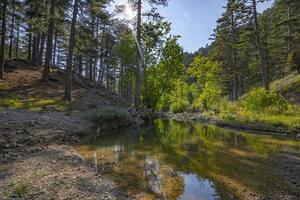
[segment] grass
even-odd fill
[[[21,198],[25,197],[28,192],[29,192],[29,186],[27,184],[23,183],[12,183],[10,184],[11,190],[12,191],[8,194],[6,194],[7,196],[15,198]]]
[[[3,83],[0,83],[0,92],[1,90],[4,91],[9,89],[9,87]]]
[[[14,94],[10,95],[4,95],[6,96],[0,98],[0,108],[7,108],[26,109],[35,110],[39,111],[47,109],[48,106],[51,106],[51,109],[58,111],[64,111],[69,110],[71,105],[67,102],[63,100],[60,98],[51,98],[31,97],[22,97],[19,95]]]
[[[223,120],[230,121],[249,123],[250,122],[255,122],[263,124],[271,125],[275,127],[282,127],[290,129],[296,128],[300,126],[300,106],[293,105],[289,105],[289,109],[281,113],[263,112],[255,112],[247,111],[241,107],[239,103],[229,103],[229,105],[225,108],[221,109],[219,115]]]

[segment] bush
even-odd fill
[[[174,113],[179,113],[187,111],[189,107],[189,102],[185,100],[179,100],[175,102],[170,105],[170,111]]]
[[[93,112],[89,117],[91,121],[95,123],[116,122],[131,121],[131,117],[129,113],[125,110],[120,108],[105,108],[101,109],[98,109]]]
[[[220,103],[219,107],[220,117],[226,120],[233,120],[239,117],[238,116],[240,106],[237,102],[233,102],[228,99],[228,97],[224,97]]]
[[[207,111],[210,110],[217,111],[218,109],[219,104],[221,100],[221,92],[220,88],[214,85],[211,85],[207,84],[205,88],[198,98],[195,99],[193,103],[193,106],[201,110]]]
[[[277,94],[273,92],[269,91],[264,91],[266,90],[259,88],[261,89],[257,89],[253,90],[241,99],[241,103],[244,109],[248,111],[257,112],[282,113],[281,112],[288,110],[288,103],[284,98]]]

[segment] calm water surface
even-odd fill
[[[250,195],[254,198],[257,194],[273,198],[282,193],[294,195],[297,188],[284,180],[283,178],[273,173],[273,161],[277,159],[273,156],[277,153],[287,154],[291,153],[299,155],[300,151],[300,141],[275,137],[235,132],[207,125],[192,123],[182,123],[173,121],[157,120],[152,126],[135,130],[123,130],[110,136],[90,138],[76,148],[99,172],[107,176],[116,182],[120,188],[132,193],[143,194],[143,199],[215,200],[224,199],[243,199]]]

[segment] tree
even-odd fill
[[[65,98],[67,101],[71,101],[72,99],[71,95],[72,89],[72,74],[73,66],[72,68],[73,54],[75,44],[76,26],[78,10],[78,6],[79,0],[74,0],[73,11],[72,18],[70,35],[67,61],[66,65],[65,80]]]
[[[44,68],[43,75],[43,80],[48,80],[49,78],[49,74],[50,66],[52,58],[53,44],[53,36],[54,26],[54,22],[55,6],[56,2],[55,0],[51,0],[50,11],[50,15],[48,27],[47,44],[47,45]]]
[[[247,9],[244,0],[228,0],[225,12],[222,15],[217,21],[217,27],[214,34],[215,40],[213,44],[213,48],[210,54],[213,60],[220,62],[227,76],[228,84],[230,88],[229,91],[231,100],[236,101],[240,94],[239,90],[242,90],[240,81],[242,69],[245,66],[242,66],[240,60],[244,59],[239,56],[238,52],[239,46],[241,42],[242,28],[245,24],[247,16]]]
[[[147,80],[148,89],[144,95],[144,103],[147,108],[156,108],[160,105],[157,104],[164,104],[163,99],[169,99],[167,98],[175,88],[175,81],[184,75],[185,69],[183,63],[183,49],[178,45],[176,37],[169,37],[166,43],[162,50],[162,54],[159,63],[155,66],[149,67],[147,70],[147,75],[148,73]]]
[[[142,69],[142,44],[141,40],[142,28],[142,7],[143,1],[141,0],[131,0],[131,2],[133,2],[137,8],[137,14],[136,33],[136,83],[135,102],[135,107],[138,108],[140,107],[141,86],[142,74],[141,67]],[[145,2],[149,3],[152,7],[155,5],[161,5],[166,6],[168,1],[169,0],[145,0]],[[151,13],[152,16],[157,15],[157,13]]]
[[[7,0],[3,0],[2,3],[2,20],[1,37],[0,55],[0,79],[3,79],[4,77],[4,68],[5,50],[6,32],[6,22],[7,4]]]
[[[264,58],[263,53],[263,49],[261,43],[260,27],[259,26],[257,8],[257,0],[252,0],[252,15],[254,23],[255,31],[256,44],[258,55],[259,60],[259,64],[261,72],[262,79],[265,90],[268,91],[269,89],[269,74]],[[262,0],[261,2],[263,2]]]
[[[219,75],[219,74],[223,73],[219,65],[203,56],[199,55],[200,56],[195,57],[188,70],[188,72],[189,76],[194,77],[196,80],[196,84],[198,92],[198,97],[195,98],[194,105],[197,108],[201,107],[202,105],[205,110],[210,110],[214,108],[220,101],[222,92],[221,90],[222,84],[222,80]]]

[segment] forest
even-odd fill
[[[65,155],[74,153],[66,147],[49,145],[70,145],[96,166],[102,156],[116,153],[107,151],[103,146],[110,144],[110,140],[89,152],[86,146],[74,147],[74,143],[82,142],[82,135],[86,136],[86,132],[103,135],[116,129],[142,126],[146,120],[154,123],[152,132],[141,130],[139,141],[144,143],[148,133],[159,140],[149,139],[159,151],[169,155],[171,150],[176,153],[170,165],[169,160],[158,160],[167,166],[184,165],[171,170],[185,172],[175,180],[164,174],[171,185],[158,191],[141,187],[140,182],[132,180],[128,183],[116,176],[122,173],[114,168],[108,177],[117,183],[123,192],[140,193],[142,189],[145,195],[139,199],[193,199],[189,197],[184,197],[183,186],[173,185],[176,181],[182,184],[188,173],[203,174],[213,180],[220,199],[256,199],[250,194],[254,193],[262,199],[285,199],[284,193],[292,195],[288,199],[297,199],[300,185],[300,175],[294,166],[288,166],[295,171],[287,176],[294,185],[278,186],[279,194],[270,192],[275,186],[270,186],[258,177],[260,184],[265,183],[269,188],[260,189],[245,180],[239,179],[229,172],[225,175],[213,169],[204,173],[202,167],[208,164],[188,151],[199,139],[188,135],[187,125],[192,134],[203,134],[198,143],[208,148],[204,150],[211,154],[204,159],[209,160],[223,154],[221,149],[226,147],[226,152],[237,152],[245,149],[230,150],[229,138],[247,145],[257,154],[263,154],[267,160],[270,152],[288,152],[295,148],[295,157],[299,156],[300,116],[300,0],[274,0],[271,7],[259,12],[259,7],[270,0],[224,0],[223,11],[215,22],[215,27],[206,45],[193,52],[188,52],[179,40],[185,36],[174,34],[173,25],[160,11],[172,4],[176,4],[176,0],[1,0],[0,87],[0,178],[0,186],[11,192],[0,197],[35,199],[29,185],[16,181],[11,183],[1,176],[1,171],[6,172],[10,167],[6,165],[1,169],[1,162],[12,162],[20,157],[26,158],[24,162],[38,162],[32,159],[31,150],[23,150],[34,146],[34,152],[44,152],[47,158],[56,151]],[[285,139],[263,138],[244,135],[237,136],[214,128],[201,127],[171,122],[154,121],[155,118],[187,122],[196,121],[236,130],[284,137]],[[57,197],[52,189],[44,198],[64,199],[67,195],[66,187]],[[96,183],[94,187],[97,192],[82,195],[93,195],[102,190],[111,191],[116,189],[104,188]],[[183,155],[195,160],[187,162],[187,167],[179,161]],[[65,169],[67,182],[74,184],[67,173],[75,170],[69,166]],[[107,199],[128,199],[122,193]],[[130,150],[146,153],[140,145],[134,149],[129,145]],[[154,164],[145,158],[145,171]],[[77,170],[78,175],[91,180],[95,179]],[[255,157],[253,164],[261,165],[262,161]],[[22,174],[12,180],[27,180]],[[248,160],[243,163],[233,164],[239,170]],[[83,181],[85,193],[91,187]],[[175,145],[180,139],[187,147]],[[78,191],[73,191],[71,199],[77,199],[76,195]],[[140,159],[134,158],[135,163],[131,165],[136,167]],[[119,161],[107,160],[108,165]],[[45,168],[46,173],[57,173]],[[29,139],[19,133],[28,133]],[[57,167],[66,166],[57,161]],[[129,184],[138,184],[133,190]],[[128,170],[132,166],[124,163]],[[73,162],[81,162],[74,157]],[[105,168],[104,164],[96,170]],[[194,198],[199,199],[198,192]],[[222,164],[212,161],[218,166]],[[32,191],[40,191],[36,187]],[[135,139],[128,136],[130,141]],[[13,170],[19,169],[14,165]],[[24,173],[31,174],[23,169]],[[250,170],[248,165],[244,168]]]

